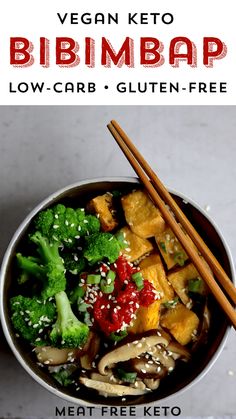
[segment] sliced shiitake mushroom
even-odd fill
[[[117,384],[113,384],[105,382],[94,380],[84,377],[80,377],[79,379],[80,383],[84,385],[89,388],[96,390],[105,394],[108,396],[121,396],[136,395],[134,396],[142,395],[147,393],[147,390],[143,390],[123,385]]]
[[[44,346],[46,347],[36,347],[35,350],[36,355],[39,362],[46,365],[59,365],[69,363],[79,359],[82,350],[67,348],[60,349],[48,346]]]
[[[182,359],[187,361],[190,359],[191,355],[190,351],[185,347],[179,343],[174,341],[171,341],[166,349],[167,351],[172,353],[171,357],[172,356],[175,359]],[[177,357],[174,355],[178,355]]]
[[[160,383],[160,379],[146,378],[148,379],[144,379],[144,383],[149,389],[154,390],[155,390],[159,387]]]
[[[106,370],[111,364],[115,364],[119,362],[124,362],[137,357],[142,354],[150,350],[157,345],[164,345],[165,347],[169,344],[168,340],[161,336],[157,335],[157,333],[153,333],[148,336],[145,336],[139,339],[137,339],[122,345],[119,347],[109,352],[102,357],[98,364],[98,369],[101,375],[106,375]]]
[[[160,345],[158,345],[150,351],[148,353],[151,355],[154,362],[157,361],[165,367],[169,372],[173,370],[175,366],[175,362],[173,358],[169,355],[167,350],[163,349]]]
[[[81,367],[88,370],[92,369],[92,365],[95,359],[95,358],[99,351],[100,347],[100,338],[96,333],[92,332],[89,333],[91,333],[91,337],[89,347],[87,351],[84,355],[82,355],[80,359]]]
[[[199,328],[199,333],[197,337],[197,339],[194,343],[192,347],[192,350],[195,351],[197,350],[199,346],[206,344],[208,336],[208,333],[210,325],[210,311],[209,311],[207,303],[206,303],[203,310],[203,315],[201,324]]]
[[[143,357],[136,358],[131,361],[131,364],[134,371],[137,372],[138,376],[142,378],[160,379],[167,375],[168,371],[166,367],[159,363],[157,363],[153,361],[149,361],[144,357],[146,356],[141,356]]]
[[[121,384],[122,382],[122,381],[118,379],[118,378],[114,376],[111,370],[110,370],[107,375],[102,375],[96,372],[92,372],[90,376],[90,377],[92,380],[105,382],[113,384]]]
[[[89,336],[83,348],[57,348],[49,346],[39,347],[35,347],[34,351],[35,351],[38,361],[46,365],[59,365],[78,361],[78,360],[92,348],[93,352],[96,347],[96,343],[92,343],[94,339],[94,333],[90,332]]]

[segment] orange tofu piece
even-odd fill
[[[136,333],[142,333],[149,330],[156,329],[158,328],[160,317],[160,308],[161,302],[162,301],[158,300],[151,304],[147,307],[140,307],[137,311],[135,320],[133,320],[132,324],[133,325],[128,328],[129,332]]]
[[[172,285],[175,291],[180,298],[183,303],[189,308],[191,308],[191,300],[188,295],[188,284],[189,280],[197,278],[200,278],[200,276],[194,265],[191,263],[186,266],[182,268],[175,272],[168,274],[168,279],[169,281]],[[203,294],[207,294],[208,290],[208,288],[204,282],[203,280],[203,288],[202,292]]]
[[[165,227],[165,223],[159,211],[146,193],[140,190],[137,190],[127,195],[122,197],[121,200],[126,220],[129,226],[134,233],[143,238],[149,238],[154,236],[162,232]]]
[[[146,279],[150,281],[156,289],[156,290],[161,292],[161,303],[172,300],[174,297],[174,291],[172,287],[168,282],[164,268],[160,256],[156,253],[154,253],[142,260],[139,266],[144,279]]]
[[[120,231],[124,236],[125,240],[127,243],[127,247],[124,249],[122,249],[122,253],[127,257],[130,262],[132,262],[139,259],[146,254],[151,252],[153,250],[153,246],[151,242],[149,240],[141,238],[131,231],[128,227],[123,227]]]
[[[170,228],[168,226],[165,230],[155,236],[156,241],[161,254],[167,266],[168,270],[176,266],[183,266],[188,259],[188,257],[184,250],[182,246]],[[190,238],[186,233],[186,236],[193,247],[195,246]]]
[[[178,303],[175,307],[169,309],[161,316],[160,323],[163,328],[167,328],[173,336],[180,344],[185,345],[189,343],[192,339],[194,335],[195,335],[199,325],[199,320],[196,314],[192,311],[185,307],[182,303]]]
[[[87,209],[89,212],[97,214],[99,216],[99,220],[101,224],[101,230],[104,231],[111,231],[117,227],[118,223],[118,222],[115,216],[115,211],[113,205],[113,198],[112,194],[108,193],[105,194],[94,198],[87,204]]]

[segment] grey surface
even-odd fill
[[[53,191],[80,179],[103,176],[132,175],[132,170],[107,131],[106,124],[112,118],[117,119],[135,141],[137,145],[167,185],[181,191],[195,200],[202,206],[210,205],[211,209],[210,214],[222,231],[235,258],[236,252],[236,190],[235,186],[236,172],[236,107],[60,107],[0,107],[0,214],[1,226],[0,259],[16,227],[33,206]],[[216,364],[203,380],[181,396],[171,398],[167,405],[181,407],[183,416],[219,416],[236,414],[236,335],[232,330],[224,350]],[[53,417],[55,413],[55,406],[69,406],[66,402],[62,401],[48,393],[29,377],[15,359],[1,335],[0,340],[0,417]]]

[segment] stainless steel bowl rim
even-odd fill
[[[9,258],[15,243],[21,233],[29,224],[34,216],[47,205],[54,201],[58,196],[72,189],[94,183],[105,182],[110,183],[119,182],[139,184],[139,179],[135,177],[101,177],[82,180],[69,185],[51,194],[37,205],[28,215],[19,226],[12,238],[8,246],[4,256],[1,268],[0,281],[0,315],[3,331],[10,347],[18,361],[34,380],[40,384],[49,391],[60,398],[72,403],[87,406],[94,406],[93,404],[76,397],[70,396],[51,386],[37,375],[29,366],[25,360],[19,354],[13,342],[6,323],[4,309],[3,299],[4,279]],[[225,249],[229,262],[233,281],[235,284],[235,273],[233,259],[228,246],[220,230],[214,221],[213,222],[208,213],[204,210],[193,200],[182,193],[168,187],[168,191],[176,195],[197,209],[213,226],[221,240]],[[183,388],[172,394],[159,400],[158,399],[158,404],[165,400],[165,402],[170,400],[177,395],[179,396],[203,378],[211,368],[219,356],[226,342],[229,333],[230,327],[228,327],[222,340],[216,351],[207,365],[201,373],[193,380]],[[98,408],[106,405],[105,401],[104,404],[95,404]],[[154,404],[157,402],[149,402],[149,404]],[[140,406],[147,404],[147,402],[139,405]]]

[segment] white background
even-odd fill
[[[0,25],[1,29],[0,42],[0,104],[46,104],[50,105],[71,104],[81,104],[85,105],[96,104],[150,104],[184,104],[188,105],[197,104],[236,104],[236,84],[235,80],[236,62],[236,46],[234,2],[217,3],[211,0],[194,2],[169,0],[141,2],[131,0],[127,2],[123,1],[117,2],[102,0],[98,3],[94,1],[79,2],[75,0],[50,2],[44,0],[33,3],[27,0],[16,2],[11,0],[0,5]],[[189,81],[204,82],[212,81],[219,82],[227,82],[228,88],[228,94],[204,93],[197,93],[147,94],[121,94],[116,91],[116,84],[120,81],[132,82],[135,89],[138,81],[179,82],[186,86]],[[11,80],[15,88],[19,82],[44,82],[51,87],[55,81],[70,82],[96,82],[97,89],[95,94],[74,93],[60,94],[49,92],[35,94],[31,93],[9,93],[9,84]],[[100,49],[101,36],[107,37],[116,50],[120,48],[126,36],[134,38],[136,68],[121,67],[117,69],[113,64],[111,68],[103,68],[99,63]],[[192,68],[184,62],[180,64],[180,68],[172,68],[168,62],[168,49],[170,40],[177,36],[185,36],[189,38],[196,44],[198,52],[198,68]],[[165,44],[164,53],[166,61],[163,66],[156,68],[145,68],[139,65],[139,40],[141,36],[149,36],[156,37]],[[81,64],[73,68],[60,68],[55,65],[55,37],[66,36],[71,37],[78,41],[81,47]],[[32,67],[24,68],[12,68],[9,63],[9,38],[16,36],[26,37],[34,43],[35,63]],[[119,13],[120,25],[70,25],[69,22],[61,25],[57,16],[57,12],[63,13],[77,12],[81,14],[87,12],[95,13],[102,12]],[[206,68],[202,63],[202,39],[207,36],[216,36],[226,43],[228,50],[227,56],[223,59],[215,61],[214,68]],[[155,25],[151,22],[147,25],[127,25],[127,12],[158,12],[162,13],[171,12],[176,20],[170,25],[165,25],[161,21]],[[94,37],[96,44],[96,66],[92,69],[86,67],[83,63],[84,36]],[[40,37],[47,37],[51,43],[51,67],[46,69],[41,67],[38,62]],[[109,90],[104,90],[104,84],[109,84]]]

